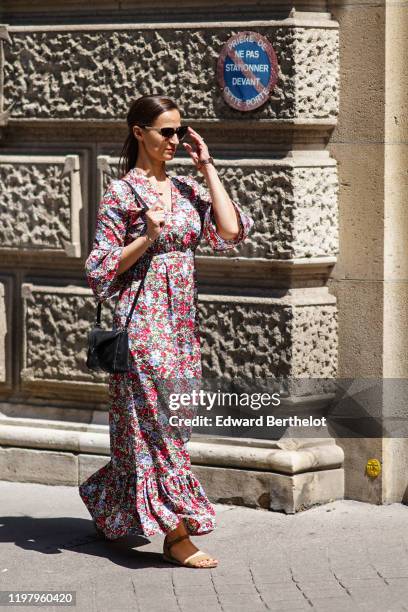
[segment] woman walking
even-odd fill
[[[245,240],[253,224],[253,219],[241,211],[237,204],[231,201],[220,180],[204,140],[191,127],[181,126],[180,110],[172,100],[158,96],[143,96],[132,104],[127,117],[129,133],[122,152],[122,178],[111,181],[100,203],[94,244],[85,265],[88,282],[98,300],[102,301],[119,293],[114,312],[114,327],[123,326],[143,275],[147,271],[128,330],[132,364],[130,372],[109,375],[109,416],[111,461],[80,485],[79,492],[93,519],[97,531],[112,540],[127,534],[151,535],[165,533],[164,558],[170,562],[190,567],[216,567],[218,560],[199,550],[188,537],[206,534],[215,529],[215,512],[200,483],[191,470],[190,458],[179,430],[170,427],[160,389],[164,380],[201,381],[201,365],[196,276],[194,253],[203,235],[214,251],[231,249]],[[204,177],[208,190],[204,188],[191,176],[168,177],[165,163],[174,157],[178,145],[187,134],[192,138],[193,145],[183,144],[195,166]],[[144,213],[140,200],[148,207]]]

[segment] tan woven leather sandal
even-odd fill
[[[189,537],[189,534],[185,534],[181,536],[174,539],[169,542],[165,539],[163,546],[163,557],[166,561],[177,565],[194,568],[212,568],[217,567],[218,564],[214,562],[212,564],[200,565],[199,566],[199,562],[208,559],[212,559],[209,555],[201,551],[194,553],[188,557],[182,562],[177,559],[171,555],[170,550],[172,546],[181,541]]]

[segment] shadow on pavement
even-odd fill
[[[49,555],[58,554],[65,550],[98,557],[106,558],[118,565],[132,569],[152,567],[168,567],[169,564],[163,561],[161,553],[143,552],[135,549],[151,544],[151,540],[143,536],[124,536],[115,540],[106,540],[97,535],[94,529],[92,521],[79,518],[66,517],[54,518],[35,518],[28,516],[2,516],[0,520],[0,543],[12,542],[21,549],[34,551]]]

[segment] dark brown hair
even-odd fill
[[[118,172],[120,177],[124,176],[130,170],[135,167],[138,153],[138,142],[133,133],[133,126],[138,125],[151,125],[160,114],[166,111],[179,109],[174,101],[166,97],[155,95],[145,95],[135,100],[132,104],[127,115],[127,121],[129,132],[124,144],[120,155]]]

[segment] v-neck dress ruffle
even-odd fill
[[[166,224],[158,238],[128,270],[117,276],[117,271],[124,247],[146,232],[147,226],[144,216],[137,211],[138,204],[131,189],[124,181],[112,179],[99,205],[94,243],[85,265],[88,283],[97,299],[102,301],[116,296],[113,324],[118,327],[124,324],[147,264],[151,261],[128,329],[131,358],[131,370],[125,374],[109,374],[109,423],[111,460],[79,486],[79,494],[97,525],[109,540],[129,534],[150,536],[175,529],[182,517],[190,534],[197,535],[208,533],[215,528],[215,512],[200,483],[192,472],[190,459],[183,436],[170,427],[165,417],[166,411],[160,391],[163,380],[183,379],[199,385],[202,376],[199,331],[197,282],[194,255],[202,236],[215,252],[223,252],[245,241],[255,221],[233,202],[240,229],[236,240],[225,240],[218,234],[209,192],[192,177],[176,176],[171,178],[173,185],[173,211],[167,214]],[[136,190],[139,196],[149,207],[156,203],[157,196],[146,177],[134,169],[124,177]]]

